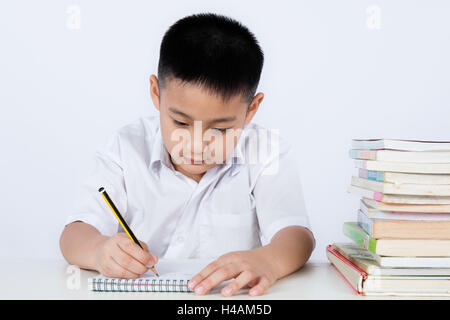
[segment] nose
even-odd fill
[[[203,155],[204,147],[205,145],[203,140],[204,136],[203,127],[203,122],[201,121],[195,121],[194,124],[194,130],[192,138],[192,150],[191,154],[193,154],[193,159],[202,159]]]
[[[203,141],[203,137],[202,133],[198,134],[194,133],[194,135],[192,141],[192,152],[195,156],[196,159],[201,158],[201,156],[203,153],[203,146],[204,142]]]
[[[197,160],[201,160],[203,157],[203,152],[205,144],[203,140],[203,131],[201,125],[197,124],[194,126],[194,130],[190,130],[189,135],[184,141],[184,149],[183,154],[187,157]]]

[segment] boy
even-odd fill
[[[104,148],[96,153],[94,171],[83,187],[80,205],[68,219],[60,239],[61,251],[68,262],[84,268],[96,270],[109,277],[135,278],[144,273],[160,258],[202,258],[211,257],[216,259],[190,280],[188,285],[198,294],[206,294],[210,289],[224,281],[234,279],[220,291],[225,296],[230,296],[243,287],[250,286],[249,295],[261,295],[278,279],[299,269],[308,259],[314,247],[314,238],[309,228],[299,177],[288,144],[278,136],[251,122],[263,99],[262,92],[255,95],[263,64],[263,53],[253,34],[237,21],[214,14],[200,14],[183,18],[170,27],[161,42],[158,78],[153,74],[150,78],[150,95],[160,117],[146,117],[133,124],[124,127],[112,137]],[[99,187],[104,187],[143,246],[144,251],[121,232],[118,223],[97,191]],[[247,161],[246,156],[260,155],[257,161]],[[264,144],[270,146],[271,154],[263,153]],[[261,150],[253,152],[255,145]]]

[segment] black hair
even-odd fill
[[[203,13],[185,17],[179,20],[169,28],[162,39],[158,69],[158,75],[160,87],[164,87],[165,81],[173,77],[185,82],[197,84],[227,100],[231,97],[240,94],[250,103],[256,91],[259,82],[264,60],[263,52],[253,34],[239,22],[228,17],[211,13]]]

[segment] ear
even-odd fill
[[[150,92],[151,98],[153,102],[155,108],[159,111],[160,109],[160,92],[159,88],[158,81],[157,77],[155,75],[151,75],[150,78]]]
[[[261,91],[260,93],[257,93],[250,104],[248,108],[244,125],[248,125],[256,113],[260,105],[264,98],[264,95]]]

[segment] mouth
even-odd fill
[[[185,157],[183,157],[186,163],[194,165],[201,165],[206,163],[202,160],[198,160]]]

